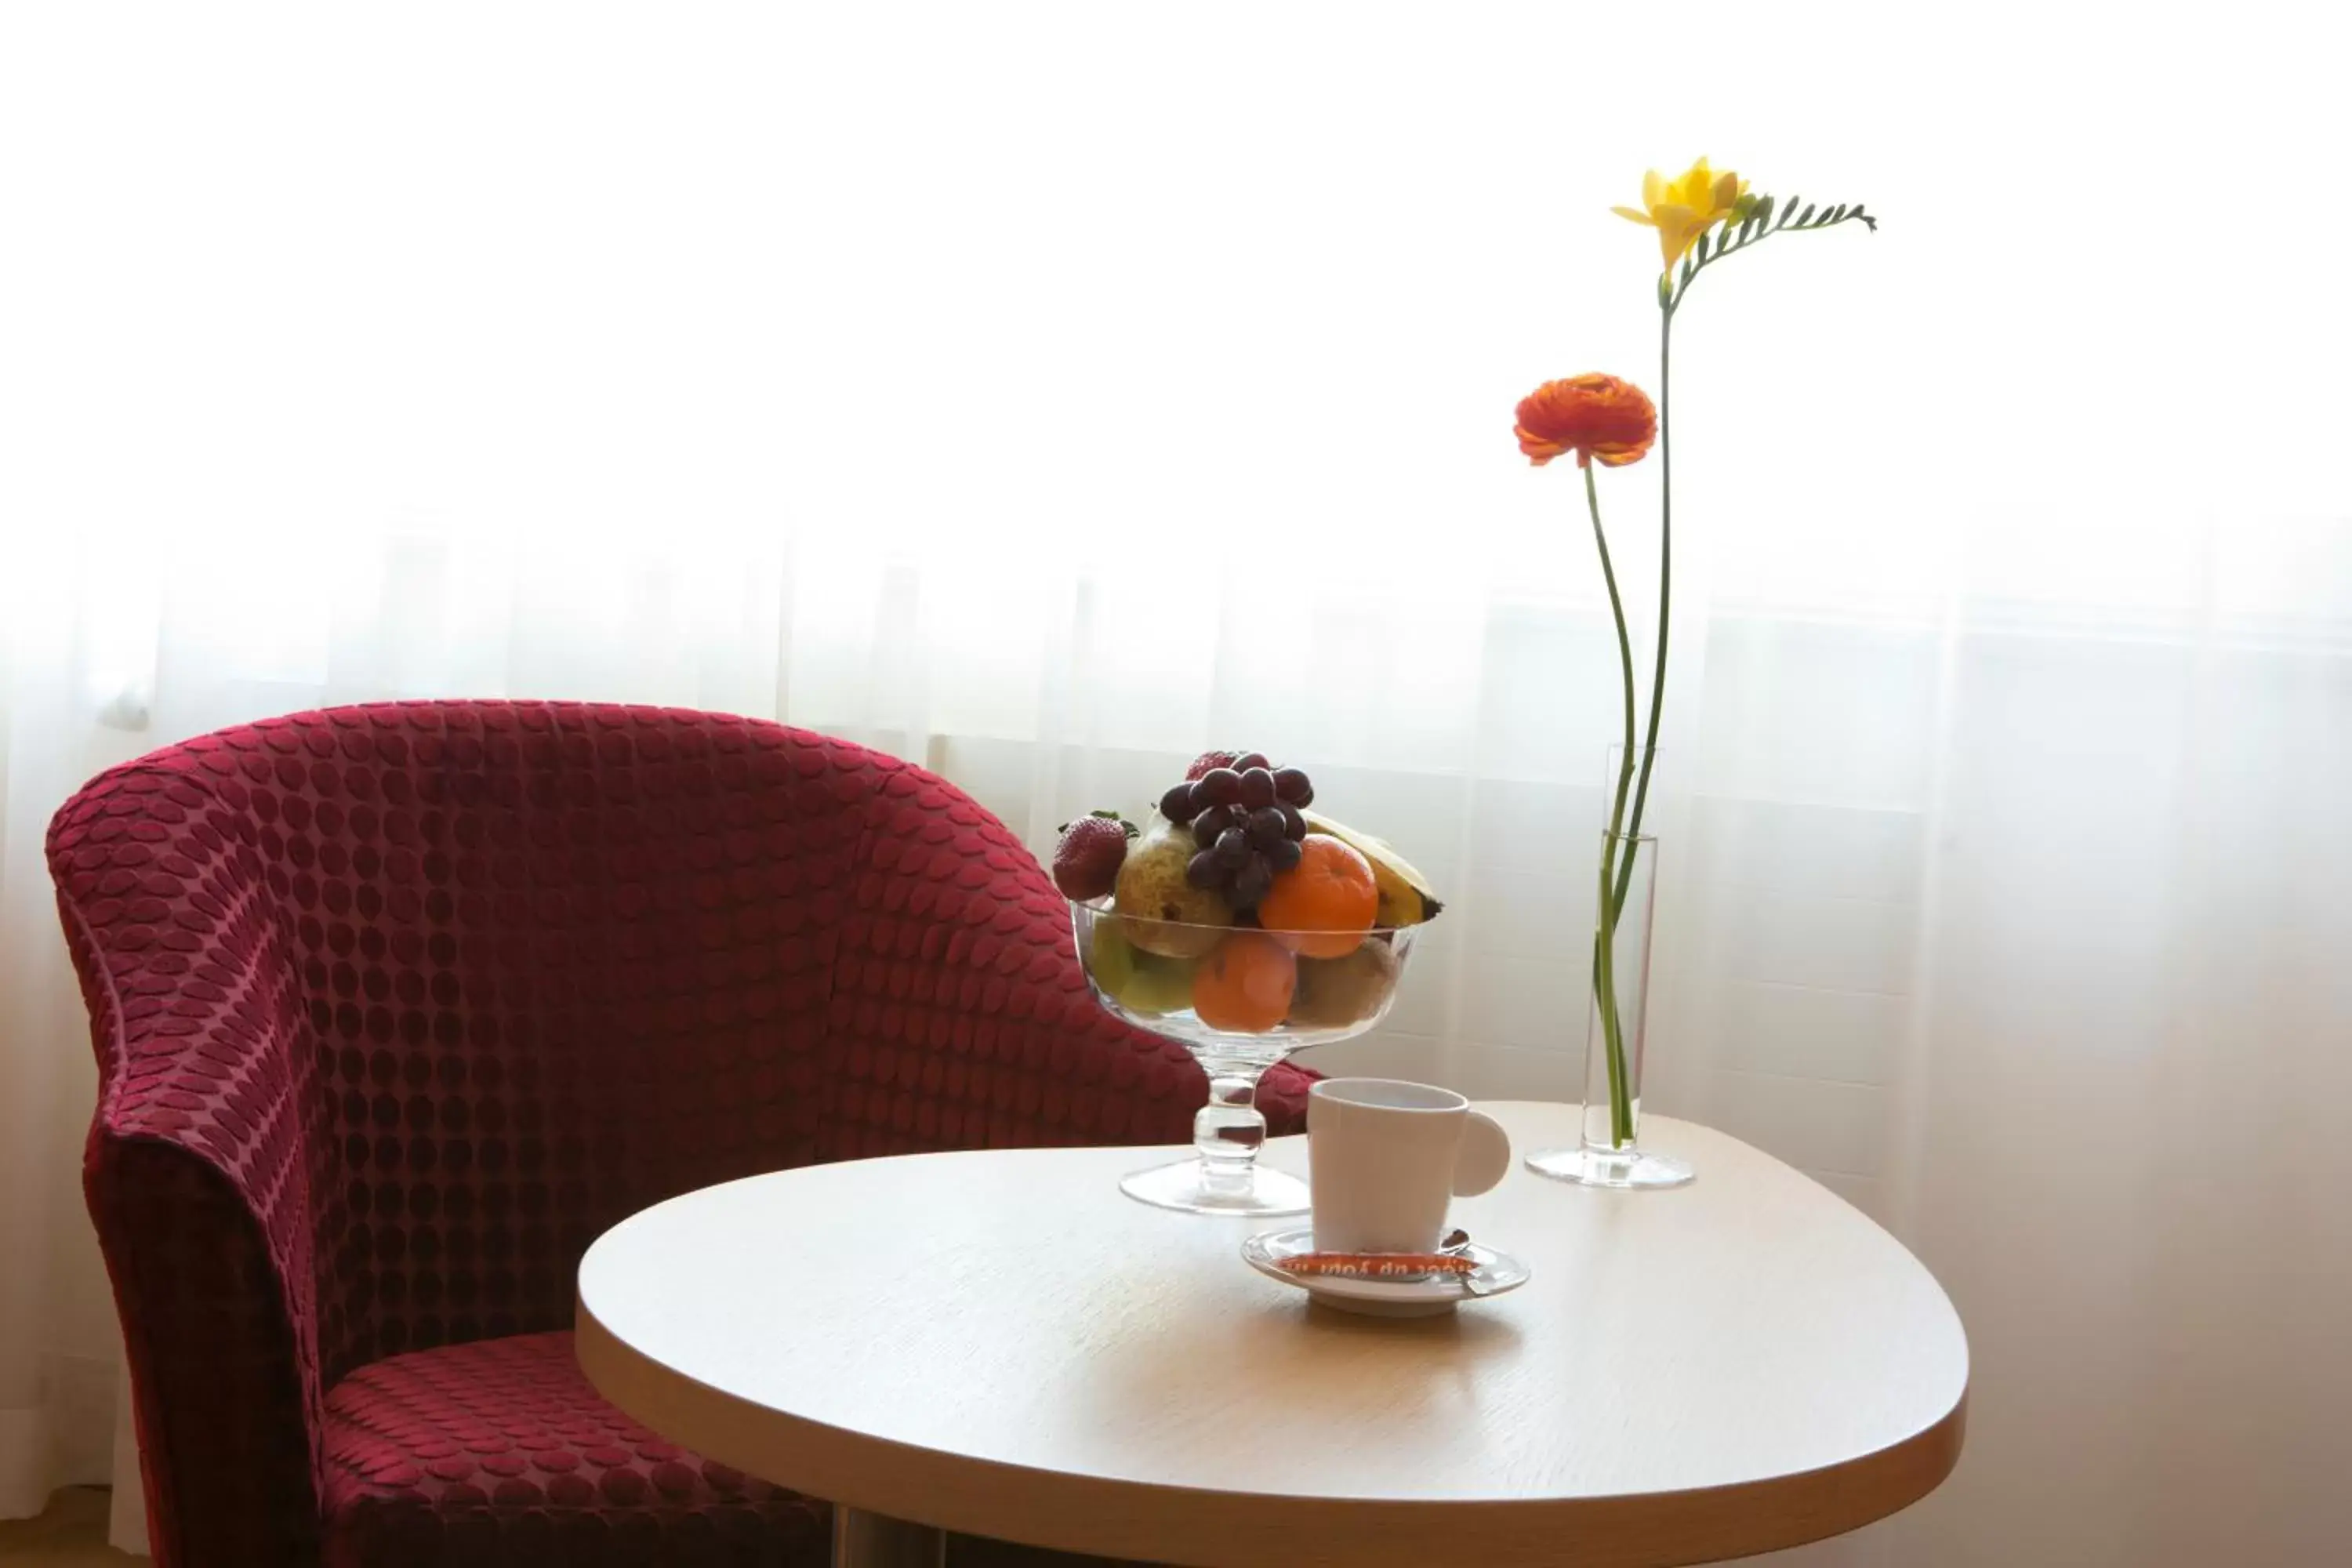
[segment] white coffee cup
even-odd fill
[[[1407,1081],[1361,1078],[1318,1080],[1310,1090],[1307,1118],[1314,1243],[1318,1250],[1391,1253],[1433,1251],[1443,1238],[1451,1198],[1481,1194],[1499,1184],[1510,1166],[1509,1142],[1502,1127],[1452,1090]]]

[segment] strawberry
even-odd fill
[[[1237,758],[1244,753],[1229,751],[1210,751],[1202,753],[1192,762],[1184,776],[1187,781],[1196,781],[1214,769],[1234,767]]]
[[[1051,876],[1065,897],[1083,900],[1112,893],[1130,840],[1139,834],[1138,826],[1110,811],[1098,811],[1064,826],[1053,857]]]

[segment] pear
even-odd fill
[[[1118,871],[1115,903],[1127,940],[1144,952],[1174,959],[1194,959],[1214,948],[1234,918],[1232,910],[1215,890],[1196,888],[1187,879],[1187,867],[1199,849],[1190,830],[1158,817],[1145,835],[1131,847]]]

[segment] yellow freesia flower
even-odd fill
[[[1624,218],[1658,229],[1664,268],[1671,270],[1707,229],[1741,211],[1748,184],[1733,172],[1714,173],[1704,156],[1677,179],[1668,181],[1654,170],[1646,174],[1643,189],[1644,211],[1619,205],[1611,209]]]

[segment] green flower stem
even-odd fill
[[[1600,510],[1593,468],[1588,461],[1583,464],[1583,475],[1596,544],[1609,597],[1620,654],[1622,682],[1623,752],[1610,820],[1610,831],[1613,837],[1621,829],[1633,763],[1633,743],[1635,715],[1635,694],[1633,657],[1628,628]]]
[[[1580,459],[1591,521],[1619,646],[1622,688],[1623,746],[1600,873],[1593,972],[1596,1003],[1601,1013],[1610,1086],[1612,1147],[1624,1147],[1633,1139],[1622,1021],[1614,994],[1613,944],[1624,894],[1611,895],[1622,840],[1620,836],[1633,765],[1635,686],[1629,631],[1601,515],[1594,471],[1588,458]],[[1626,845],[1622,873],[1630,879],[1635,846]]]
[[[1621,660],[1624,671],[1625,755],[1621,762],[1616,810],[1612,810],[1610,850],[1604,854],[1598,942],[1604,950],[1612,945],[1637,865],[1639,838],[1649,796],[1660,729],[1669,647],[1672,584],[1671,327],[1680,294],[1661,290],[1659,452],[1662,473],[1659,610],[1652,689],[1630,818],[1619,835],[1626,777],[1634,773],[1633,735],[1634,701],[1630,647],[1604,550],[1604,571],[1619,621]],[[1603,987],[1601,977],[1612,968],[1604,952],[1596,954],[1596,994],[1603,1007],[1612,1103],[1612,1145],[1622,1148],[1634,1142],[1629,1076],[1612,983]]]
[[[1613,951],[1616,921],[1608,906],[1613,857],[1618,843],[1613,838],[1605,849],[1597,890],[1602,916],[1595,935],[1594,976],[1596,1003],[1601,1014],[1609,1085],[1612,1148],[1623,1149],[1633,1142],[1622,1027],[1614,993]]]
[[[1675,307],[1670,303],[1662,309],[1659,414],[1659,449],[1662,475],[1659,608],[1653,686],[1628,837],[1638,842],[1651,784],[1661,720],[1669,643],[1672,582],[1670,383],[1671,329]],[[1630,892],[1634,856],[1628,855],[1620,869],[1610,908],[1612,929]],[[1632,699],[1628,693],[1629,721]],[[1631,745],[1630,721],[1627,744]]]

